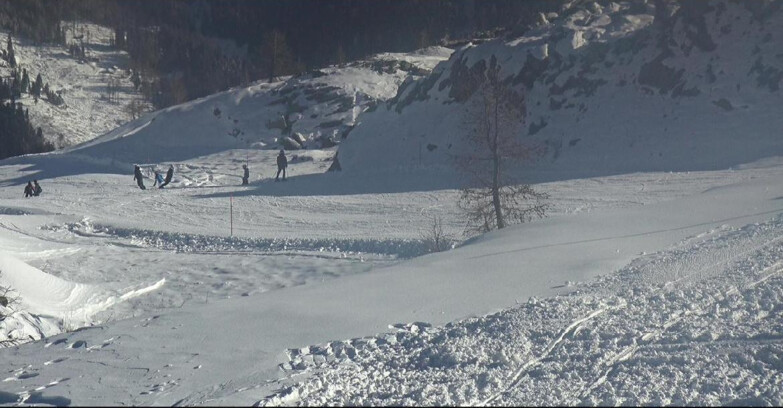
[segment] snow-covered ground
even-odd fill
[[[669,95],[640,97],[648,103],[695,114],[692,127],[714,128],[713,143],[674,154],[684,133],[655,132],[657,116],[629,109],[640,132],[606,132],[589,139],[599,120],[608,125],[619,110],[592,108],[579,125],[566,113],[552,113],[549,130],[562,126],[573,144],[529,168],[526,177],[551,196],[549,217],[469,239],[450,251],[427,254],[426,232],[438,216],[446,233],[459,240],[465,220],[457,205],[461,180],[441,154],[450,139],[459,102],[442,103],[448,87],[427,79],[451,70],[463,58],[482,58],[491,50],[523,48],[524,39],[465,48],[447,62],[448,50],[438,48],[313,72],[273,84],[258,83],[145,115],[87,143],[57,152],[0,161],[0,284],[15,289],[18,303],[0,312],[11,315],[0,323],[0,339],[17,344],[0,350],[0,404],[101,405],[642,405],[783,405],[783,275],[783,157],[767,102],[778,95],[754,88],[744,96],[761,101],[745,113],[710,113]],[[604,8],[576,2],[579,7],[560,22],[571,51],[590,48],[589,41],[647,30],[652,10],[615,3]],[[274,122],[282,115],[296,118],[291,127],[309,142],[337,135],[344,172],[327,172],[338,146],[289,151],[288,182],[273,182],[277,144],[283,133]],[[132,163],[142,164],[146,176],[174,165],[174,181],[164,189],[138,189],[132,180]],[[640,98],[611,86],[589,102],[627,104]],[[419,164],[419,129],[440,139]],[[22,187],[30,179],[41,180],[43,196],[23,199]],[[734,7],[711,19],[734,18],[744,28],[747,10]],[[250,163],[250,185],[240,186],[241,164]],[[742,125],[754,129],[746,139],[737,138]],[[597,35],[614,20],[612,31]]]
[[[95,327],[0,351],[8,369],[0,388],[5,403],[140,404],[324,404],[627,403],[671,403],[779,402],[780,279],[775,274],[778,268],[783,160],[771,159],[732,170],[683,173],[641,173],[553,182],[539,186],[553,194],[554,211],[549,218],[493,233],[450,251],[404,260],[423,251],[420,234],[435,213],[442,217],[448,232],[458,233],[462,225],[454,189],[371,193],[369,182],[349,173],[319,173],[318,162],[293,163],[288,183],[255,180],[249,187],[193,164],[184,163],[167,189],[137,190],[129,174],[71,173],[45,180],[43,196],[24,200],[17,185],[2,187],[3,284],[23,276],[38,276],[33,287],[17,286],[26,307],[47,316],[52,332],[65,328],[57,316],[94,322]],[[0,168],[4,180],[28,171],[20,162],[59,161],[46,155],[15,159]],[[185,181],[212,174],[211,185],[190,186]],[[234,200],[234,238],[230,234],[229,205]],[[261,151],[255,161],[271,160],[275,151]],[[228,167],[230,154],[212,160]]]

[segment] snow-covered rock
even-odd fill
[[[526,97],[526,126],[518,131],[520,140],[544,151],[535,166],[544,173],[576,174],[587,168],[596,175],[635,171],[716,169],[783,153],[778,135],[783,123],[783,116],[777,114],[783,69],[776,45],[783,40],[783,14],[777,2],[741,2],[715,0],[699,2],[639,1],[604,3],[573,2],[557,16],[545,17],[550,22],[529,31],[521,37],[499,39],[458,49],[448,60],[437,65],[429,76],[403,83],[396,97],[372,112],[365,112],[349,140],[340,147],[344,171],[366,174],[413,167],[434,169],[453,167],[452,157],[465,148],[465,103],[473,93],[466,76],[471,70],[480,72],[494,55],[502,67],[502,76]],[[420,154],[420,146],[430,144],[446,147]]]

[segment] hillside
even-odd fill
[[[66,43],[78,42],[73,36],[80,36],[85,49],[87,59],[83,61],[70,55],[65,47],[60,45],[37,45],[24,38],[12,37],[18,67],[26,69],[32,82],[39,73],[44,83],[48,83],[51,91],[60,92],[65,104],[55,105],[42,98],[37,103],[30,94],[24,92],[19,101],[29,110],[30,120],[36,127],[40,126],[45,137],[60,148],[88,141],[125,123],[132,118],[126,107],[131,100],[143,98],[134,89],[128,72],[129,62],[128,54],[111,46],[112,30],[93,24],[81,23],[74,29],[72,24],[66,24]],[[109,101],[107,87],[110,79],[117,81],[116,97]],[[4,64],[0,69],[2,77],[9,77],[11,68]],[[0,32],[4,47],[9,32]]]
[[[783,123],[778,111],[783,65],[777,45],[782,40],[783,13],[778,2],[747,2],[718,0],[707,2],[570,2],[560,12],[541,17],[541,25],[522,36],[462,47],[428,76],[402,87],[396,97],[372,113],[363,115],[350,144],[341,147],[340,156],[345,171],[362,173],[426,167],[432,169],[453,167],[450,157],[464,149],[464,105],[475,90],[468,80],[469,72],[482,72],[495,56],[503,77],[526,96],[526,127],[520,130],[521,141],[544,149],[536,165],[538,177],[565,177],[576,174],[600,175],[639,171],[719,169],[783,152],[778,133]]]
[[[360,113],[392,97],[407,78],[425,75],[437,63],[447,58],[451,50],[441,47],[433,47],[409,54],[381,54],[365,61],[354,62],[343,67],[330,67],[312,71],[274,83],[259,82],[246,88],[238,88],[145,115],[90,142],[72,148],[64,152],[106,161],[117,162],[117,170],[126,171],[128,163],[149,163],[176,162],[222,152],[228,149],[278,149],[285,146],[290,149],[297,149],[302,145],[286,145],[281,141],[289,134],[304,143],[304,148],[330,148],[347,138]]]

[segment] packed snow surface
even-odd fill
[[[728,403],[732,401],[780,404],[780,309],[779,249],[783,160],[772,159],[733,170],[683,173],[643,173],[559,181],[538,185],[553,195],[551,217],[484,236],[454,250],[406,260],[425,251],[420,234],[435,213],[442,217],[447,231],[456,235],[462,226],[454,190],[378,192],[349,174],[318,174],[318,162],[292,164],[290,181],[255,180],[250,187],[237,186],[237,179],[185,162],[166,189],[138,190],[128,174],[73,173],[64,165],[65,175],[45,180],[43,196],[24,200],[18,185],[3,186],[2,249],[14,257],[4,257],[3,277],[30,276],[43,284],[17,288],[20,298],[53,312],[95,311],[92,328],[55,335],[68,328],[59,319],[24,325],[34,314],[5,320],[20,333],[38,327],[48,339],[0,351],[8,371],[0,387],[5,403],[136,404],[552,404]],[[30,171],[20,161],[56,160],[43,155],[3,162],[4,179]],[[189,186],[184,181],[212,174],[211,185]],[[234,236],[230,236],[229,205],[234,204]],[[275,151],[261,152],[256,161],[272,160]],[[97,312],[108,300],[113,306]]]

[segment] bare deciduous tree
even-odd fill
[[[14,293],[10,288],[0,285],[0,323],[7,318],[11,310],[13,310],[9,308],[18,301]],[[9,339],[7,340],[0,340],[0,347],[11,346],[18,344],[18,340],[14,339]],[[0,275],[3,273],[0,271]]]
[[[147,109],[146,105],[141,99],[134,98],[127,104],[125,109],[129,116],[130,120],[134,120],[140,117]]]
[[[426,247],[429,252],[440,252],[452,248],[455,240],[448,234],[444,232],[441,216],[436,215],[432,218],[432,222],[427,228],[420,231],[420,236]]]
[[[532,159],[536,153],[536,149],[521,143],[520,138],[524,130],[526,111],[524,95],[500,77],[501,68],[493,55],[488,68],[472,77],[476,91],[466,105],[465,124],[469,131],[467,136],[471,149],[469,153],[457,156],[457,165],[464,171],[472,175],[473,186],[462,190],[460,206],[468,216],[466,233],[482,233],[496,228],[501,229],[512,223],[526,222],[535,217],[543,217],[549,207],[544,201],[548,198],[547,194],[535,191],[529,184],[517,184],[506,172],[507,167]]]
[[[120,89],[120,80],[110,76],[107,80],[106,90],[106,94],[109,102],[115,103],[119,101],[118,93]]]

